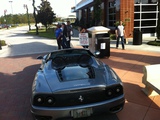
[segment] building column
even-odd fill
[[[134,0],[120,0],[120,20],[121,20],[125,23],[125,27],[126,37],[128,38],[133,36],[134,21]]]

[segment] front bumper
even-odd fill
[[[121,96],[114,98],[110,100],[107,100],[105,101],[92,104],[88,104],[76,106],[62,107],[43,107],[35,106],[31,105],[31,111],[33,115],[44,116],[50,117],[53,119],[51,120],[56,120],[58,118],[67,118],[72,117],[71,115],[71,111],[77,109],[92,108],[93,112],[93,114],[97,114],[106,112],[109,113],[116,113],[122,110],[125,102],[124,95],[121,95]]]

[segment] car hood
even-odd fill
[[[50,87],[51,91],[55,93],[56,92],[64,91],[68,90],[83,89],[81,88],[85,89],[83,88],[105,87],[112,84],[115,84],[117,81],[110,76],[109,72],[106,72],[104,68],[100,69],[94,68],[95,74],[95,78],[89,79],[72,80],[70,81],[62,81],[60,80],[56,71],[57,70],[51,69],[45,69],[43,72],[44,75],[49,87]]]

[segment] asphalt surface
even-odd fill
[[[0,50],[0,57],[4,57],[22,55],[26,55],[39,53],[43,53],[50,52],[57,49],[57,44],[55,39],[48,39],[41,37],[36,36],[26,35],[26,33],[28,30],[28,26],[24,26],[26,27],[20,27],[13,29],[4,30],[0,30],[0,40],[5,40],[7,44],[7,46],[2,47],[2,50]],[[160,52],[160,47],[148,45],[146,44],[148,41],[155,40],[155,37],[146,37],[148,38],[143,38],[142,44],[140,45],[133,45],[133,40],[131,39],[128,40],[128,44],[125,45],[125,48],[129,50],[138,50],[156,52]],[[78,31],[74,31],[74,37],[72,37],[72,43],[71,41],[72,46],[77,47],[82,47],[79,45],[78,36]],[[116,44],[116,40],[111,40],[110,42],[110,46],[111,48],[115,48]],[[119,49],[121,49],[121,44],[119,44]]]
[[[57,45],[56,40],[43,38],[41,37],[27,35],[24,33],[26,33],[28,29],[27,25],[26,27],[22,27],[13,29],[4,30],[0,30],[0,39],[6,41],[7,45],[0,50],[0,97],[0,120],[31,120],[32,116],[30,112],[30,105],[29,101],[31,94],[31,88],[33,79],[36,72],[41,62],[35,58],[39,55],[43,55],[47,53],[57,49]],[[160,53],[160,47],[146,45],[145,43],[149,40],[153,39],[154,41],[154,38],[148,38],[144,40],[142,45],[132,45],[132,41],[130,38],[129,42],[130,43],[126,45],[126,50],[124,51],[130,50],[134,50],[145,51],[145,52],[141,54],[145,54],[146,51],[151,52]],[[117,120],[119,119],[115,116],[110,116],[102,115],[104,116],[100,116],[93,118],[88,118],[88,120]],[[78,34],[79,33],[75,32],[75,37],[72,38],[72,46],[75,47],[81,47],[79,44],[77,36]],[[110,46],[111,44],[111,49],[115,49],[115,40],[112,40]],[[122,50],[120,51],[119,49],[119,53],[123,51]],[[121,46],[118,48],[121,49]]]

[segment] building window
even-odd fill
[[[108,4],[108,14],[109,18],[108,16],[109,25],[107,26],[112,27],[116,25],[114,25],[116,22],[116,9],[115,0],[111,0],[113,1],[109,1]]]
[[[135,12],[139,12],[140,10],[140,6],[134,6],[134,10]]]
[[[141,19],[151,19],[152,20],[156,18],[156,13],[143,13]],[[149,16],[149,17],[148,18],[148,16]]]
[[[134,9],[135,7],[134,11],[135,9],[134,14],[134,28],[143,31],[143,33],[153,33],[157,32],[155,30],[157,25],[158,15],[158,5],[157,0],[135,0]],[[148,29],[149,28],[151,29]]]
[[[104,13],[104,2],[102,2],[101,5],[101,22],[100,20],[102,26],[103,24],[104,26],[104,16],[105,18]]]
[[[88,23],[87,22],[87,9],[84,9],[83,12],[83,19],[85,23],[84,24]]]
[[[140,19],[140,13],[135,13],[134,15],[134,19]]]
[[[135,2],[135,4],[139,4],[140,2],[140,0],[134,0]]]
[[[135,21],[134,24],[135,27],[139,27],[140,25],[140,21]]]
[[[142,11],[156,11],[157,10],[157,6],[153,5],[152,6],[150,5],[144,5],[146,6],[142,6]]]
[[[140,4],[138,3],[147,4],[150,3],[148,4],[157,3],[158,0],[134,0],[135,2],[135,4]]]
[[[148,4],[157,3],[157,0],[141,0],[142,4]]]
[[[145,27],[146,26],[156,26],[155,20],[149,20],[147,21],[142,21],[141,26]]]
[[[93,24],[93,19],[94,11],[93,13],[94,8],[93,10],[94,7],[93,6],[89,8],[89,13],[88,18],[89,26],[88,27],[92,26]]]

